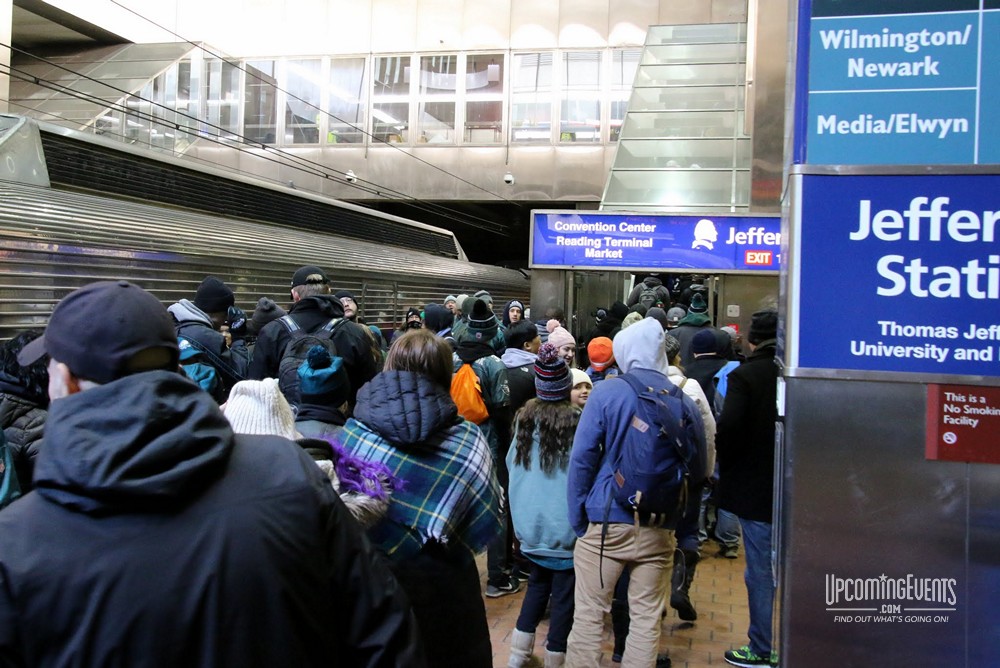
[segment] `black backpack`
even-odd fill
[[[639,294],[637,302],[648,309],[657,306],[661,301],[658,295],[657,290],[658,286],[651,287],[644,283],[642,288]]]
[[[631,511],[656,515],[661,525],[673,528],[682,515],[687,501],[689,485],[702,479],[705,473],[703,425],[696,407],[685,401],[681,386],[672,386],[668,389],[657,389],[643,385],[633,374],[624,374],[618,377],[627,382],[638,397],[637,408],[616,461],[613,465],[613,496],[616,502]]]
[[[278,378],[280,389],[291,405],[298,406],[301,402],[298,369],[306,359],[311,348],[318,345],[326,349],[332,358],[339,357],[333,338],[335,333],[347,320],[341,317],[333,319],[314,332],[305,332],[289,314],[278,319],[291,335],[290,341],[286,344],[279,363]]]

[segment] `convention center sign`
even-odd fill
[[[798,79],[807,73],[808,87],[798,103],[796,144],[807,151],[804,162],[811,164],[843,165],[888,164],[903,165],[960,164],[1000,164],[1000,127],[995,119],[1000,105],[1000,0],[811,0],[801,39],[808,39],[808,64],[800,60]]]
[[[771,216],[754,216],[726,214],[629,214],[564,210],[532,212],[530,248],[530,267],[537,268],[628,270],[693,270],[717,273],[778,272],[780,268],[781,243],[780,218]]]
[[[1000,174],[902,175],[835,176],[806,174],[802,176],[800,212],[803,232],[799,237],[796,268],[799,281],[797,304],[798,365],[804,367],[1000,377]]]

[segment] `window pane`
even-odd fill
[[[298,144],[305,143],[318,144],[319,133],[321,60],[316,59],[308,60],[289,60],[286,64],[287,70],[285,122],[285,142]]]
[[[601,138],[601,52],[565,52],[562,59],[565,83],[561,103],[561,121],[559,141],[568,142],[599,142]]]
[[[265,61],[246,61],[245,65],[246,73],[244,119],[244,135],[246,140],[269,144],[275,143],[277,110],[276,105],[276,83],[273,60]],[[210,108],[214,103],[213,96],[206,96]],[[229,63],[223,63],[224,68]],[[210,81],[209,88],[213,88]]]
[[[504,89],[503,79],[504,69],[504,54],[480,54],[467,56],[466,89],[467,94],[502,93]]]
[[[454,95],[457,89],[457,69],[458,59],[457,55],[437,55],[435,56],[425,56],[420,58],[420,95]]]
[[[375,95],[408,95],[410,88],[410,56],[391,56],[389,57],[379,57],[375,59],[374,80],[374,87]]]
[[[629,99],[642,51],[637,49],[617,49],[612,51],[612,61],[610,101],[609,109],[610,141],[614,142],[618,140],[625,115],[628,109]]]
[[[540,53],[517,54],[513,55],[512,87],[511,132],[511,142],[551,141],[552,57],[553,53]]]
[[[376,102],[373,106],[372,133],[375,139],[393,143],[408,142],[408,126],[409,102],[393,103],[382,103]]]
[[[422,102],[419,106],[419,122],[421,133],[418,141],[429,143],[454,143],[455,137],[455,115],[456,107],[455,102]]]
[[[483,101],[481,102],[467,102],[465,124],[466,130],[465,141],[469,143],[500,143],[502,139],[502,123],[503,101]]]
[[[335,58],[331,60],[327,111],[329,115],[327,119],[328,124],[327,143],[363,143],[364,111],[364,78],[365,58]]]

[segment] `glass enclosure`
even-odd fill
[[[140,90],[100,113],[88,123],[95,132],[169,151],[183,151],[198,139],[282,147],[376,145],[387,143],[416,145],[501,145],[507,143],[567,144],[616,142],[623,129],[633,83],[641,79],[644,94],[631,100],[649,108],[659,103],[654,71],[644,71],[648,66],[675,67],[685,53],[698,53],[699,44],[680,47],[663,44],[655,57],[639,49],[555,50],[520,53],[487,52],[264,59],[229,61],[196,48],[148,82]],[[728,108],[737,102],[727,86],[708,87],[703,95]],[[657,134],[661,125],[633,117],[636,136]],[[719,118],[703,130],[708,137],[727,132],[727,119]],[[707,104],[692,94],[675,102],[696,111]],[[673,132],[682,134],[683,119],[678,115]]]
[[[751,140],[744,132],[744,104],[746,39],[745,26],[738,24],[713,24],[707,25],[651,27],[636,69],[629,108],[620,125],[619,146],[600,208],[607,210],[744,211],[749,209]]]

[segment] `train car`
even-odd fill
[[[452,232],[326,198],[210,168],[191,166],[179,159],[157,156],[16,116],[0,115],[0,338],[9,338],[25,328],[44,326],[54,305],[70,291],[95,280],[123,278],[143,286],[167,304],[192,296],[204,276],[216,275],[234,288],[238,306],[251,312],[260,296],[268,296],[287,308],[291,275],[300,265],[315,264],[327,271],[334,289],[354,292],[367,322],[387,330],[399,326],[408,307],[443,302],[445,296],[487,289],[499,305],[512,298],[528,301],[531,282],[519,271],[469,262]]]

